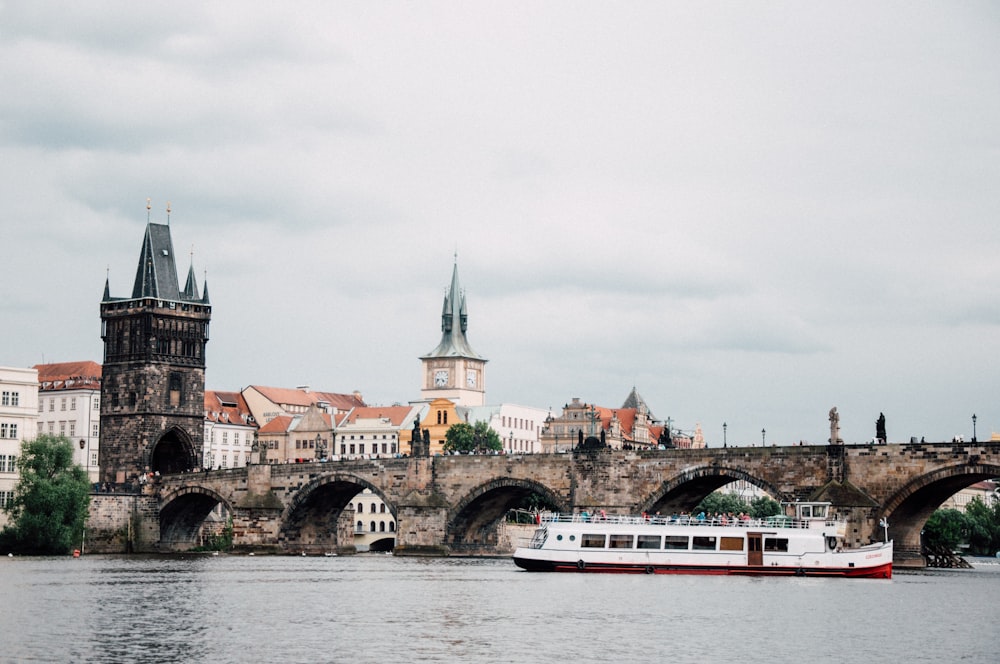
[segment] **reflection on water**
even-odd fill
[[[982,565],[971,571],[898,572],[892,581],[827,579],[535,574],[519,571],[507,559],[426,559],[371,555],[328,557],[197,556],[0,559],[2,661],[269,662],[592,662],[645,661],[838,662],[863,660],[996,662],[995,600],[1000,594],[1000,565]]]

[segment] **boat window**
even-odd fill
[[[638,535],[637,548],[642,549],[661,549],[661,537],[657,535]]]
[[[800,505],[800,516],[803,518],[812,518],[812,505]]]
[[[767,537],[764,541],[764,550],[767,551],[788,552],[788,538],[777,538]]]
[[[693,550],[715,550],[717,538],[714,536],[695,536],[693,539]]]
[[[633,548],[633,536],[631,535],[612,534],[610,537],[609,548],[617,549],[618,548],[625,548],[629,549]]]
[[[814,508],[814,517],[819,518],[826,518],[826,505],[815,505]]]
[[[744,547],[744,539],[741,537],[724,537],[721,537],[719,549],[725,551],[742,551]]]
[[[558,540],[556,541],[561,541],[563,539],[563,535],[562,534],[558,534],[556,538]]]
[[[666,549],[674,549],[687,550],[689,547],[689,540],[688,536],[669,535],[665,536],[664,547]]]
[[[581,539],[581,548],[605,548],[605,535],[601,534],[582,534]]]

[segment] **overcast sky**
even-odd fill
[[[487,400],[559,409],[573,397],[614,409],[635,386],[657,416],[687,430],[701,422],[710,445],[721,445],[725,421],[730,443],[759,444],[827,441],[829,408],[838,406],[845,441],[871,439],[879,412],[885,412],[889,439],[971,437],[973,412],[981,440],[1000,428],[1000,11],[996,3],[598,3],[570,2],[270,3],[0,2],[0,208],[2,212],[0,366],[102,359],[99,305],[108,272],[113,297],[131,294],[150,197],[153,222],[166,222],[166,201],[182,284],[192,253],[200,283],[206,272],[213,309],[206,387],[229,391],[256,384],[362,393],[374,405],[419,398],[420,360],[439,343],[441,303],[456,255],[468,301],[470,342],[487,364]]]

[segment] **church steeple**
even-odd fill
[[[422,399],[448,398],[463,406],[480,406],[485,404],[485,365],[487,360],[473,350],[467,337],[468,319],[466,296],[460,285],[456,256],[449,288],[445,295],[441,315],[441,339],[437,347],[421,358],[424,370]]]
[[[470,346],[467,336],[468,318],[465,294],[460,286],[457,263],[457,258],[454,265],[450,287],[444,298],[441,327],[442,337],[437,347],[424,357],[462,357],[478,359],[482,359]]]

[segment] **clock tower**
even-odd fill
[[[449,290],[445,296],[441,322],[442,338],[437,347],[421,358],[423,373],[422,399],[448,398],[463,406],[485,406],[485,365],[487,360],[476,353],[471,347],[466,336],[468,319],[464,292],[460,288],[456,258]]]

